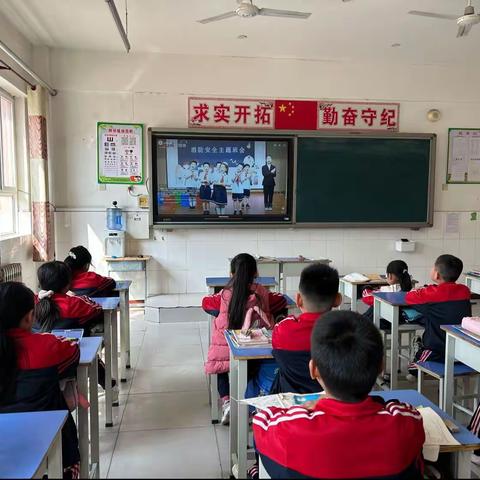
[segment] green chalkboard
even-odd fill
[[[420,134],[416,135],[397,134],[393,136],[377,138],[367,137],[299,137],[297,152],[296,223],[354,225],[393,225],[419,227],[431,224],[433,197],[435,142],[435,135]]]

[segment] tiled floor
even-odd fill
[[[158,324],[144,321],[142,312],[133,310],[131,317],[132,368],[129,373],[129,381],[120,386],[120,407],[114,408],[114,428],[102,428],[104,412],[101,408],[101,478],[211,478],[228,477],[226,470],[228,443],[228,427],[211,425],[206,376],[202,371],[207,342],[207,324],[199,309],[178,309],[178,315],[189,315],[189,321],[176,324]]]

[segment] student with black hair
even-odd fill
[[[326,393],[314,405],[296,406],[286,409],[271,407],[260,412],[253,418],[253,426],[255,445],[264,466],[271,478],[370,478],[421,479],[423,470],[422,449],[425,438],[421,414],[409,405],[393,400],[386,402],[381,398],[369,395],[378,375],[383,369],[383,346],[380,333],[372,323],[357,313],[349,311],[333,311],[327,313],[314,325],[311,343],[311,359],[309,367],[311,378],[318,382]]]
[[[114,291],[116,285],[115,280],[109,277],[105,277],[94,272],[89,271],[92,261],[92,257],[88,249],[82,246],[72,247],[64,261],[71,271],[71,277],[70,290],[78,296],[86,295],[90,297],[95,297],[118,296]]]
[[[300,393],[309,393],[321,391],[321,387],[317,382],[311,379],[308,367],[310,356],[310,344],[311,334],[314,327],[324,314],[341,304],[342,298],[339,292],[339,276],[337,270],[323,264],[313,264],[305,267],[301,274],[298,292],[296,298],[296,303],[302,313],[299,317],[290,316],[279,322],[274,328],[272,334],[272,353],[278,365],[278,370],[275,380],[271,389],[271,393],[293,392]]]
[[[369,288],[364,289],[362,293],[362,301],[370,307],[364,314],[365,317],[373,321],[373,301],[374,303],[373,293],[378,292],[409,292],[412,288],[412,280],[408,270],[408,265],[402,260],[395,260],[388,263],[386,270],[386,279],[389,285],[383,286],[376,290]]]
[[[220,164],[219,171],[213,175],[212,182],[213,184],[212,201],[216,206],[216,213],[220,215],[225,213],[225,208],[228,202],[227,193],[227,189],[230,185],[229,168],[228,163],[224,162]]]
[[[15,282],[0,283],[0,414],[6,413],[40,411],[69,410],[59,386],[59,380],[75,376],[81,352],[77,343],[48,334],[37,334],[32,332],[34,304],[34,293],[21,283]],[[62,456],[64,471],[64,478],[78,478],[80,457],[79,453],[77,431],[70,412],[62,430]],[[9,441],[4,437],[2,441]]]
[[[230,264],[231,278],[227,286],[219,293],[205,297],[202,302],[202,308],[209,314],[215,317],[205,370],[207,374],[217,374],[219,395],[222,400],[223,406],[222,424],[227,424],[229,420],[230,403],[229,392],[229,349],[224,334],[225,330],[247,328],[255,326],[272,328],[275,316],[286,308],[286,301],[282,294],[267,291],[263,286],[255,283],[255,279],[258,275],[256,259],[251,255],[246,253],[235,255]]]
[[[413,361],[409,366],[409,374],[415,376],[419,374],[413,362],[420,361],[434,361],[443,362],[445,358],[445,347],[446,337],[445,332],[441,329],[441,325],[459,325],[464,317],[471,317],[471,292],[467,286],[456,283],[462,272],[463,268],[462,260],[452,255],[444,254],[437,258],[431,272],[431,278],[434,284],[420,289],[408,292],[405,298],[406,302],[422,316],[414,320],[425,328],[422,339]]]
[[[198,188],[199,182],[198,167],[198,163],[196,160],[192,160],[188,169],[185,174],[185,185],[189,198],[189,209],[196,209],[196,199]]]
[[[203,215],[210,215],[210,203],[212,195],[211,184],[212,173],[210,169],[210,162],[203,162],[203,168],[199,175],[200,188],[199,192],[200,200],[202,201]]]
[[[38,282],[41,289],[37,297],[37,303],[35,309],[35,316],[36,322],[41,331],[48,332],[54,329],[74,329],[83,328],[85,337],[89,335],[92,327],[103,321],[103,312],[101,306],[92,301],[88,297],[67,295],[70,289],[72,276],[71,269],[63,262],[53,261],[43,264],[37,271]]]
[[[54,329],[83,329],[85,336],[90,336],[92,328],[99,324],[103,323],[103,312],[102,307],[85,296],[74,296],[68,294],[71,281],[71,270],[65,263],[57,261],[44,263],[37,271],[38,281],[41,289],[37,296],[35,311],[36,328],[43,332],[49,332]],[[98,369],[99,384],[105,389],[105,365],[99,358]],[[112,380],[112,386],[116,386],[116,380]]]

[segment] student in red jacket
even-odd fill
[[[85,296],[74,296],[66,293],[70,291],[71,271],[65,263],[57,261],[53,261],[43,264],[37,271],[38,280],[41,290],[38,294],[35,309],[36,327],[43,332],[49,332],[54,329],[84,329],[84,336],[90,336],[91,330],[94,326],[103,323],[103,312],[101,306]],[[99,383],[104,389],[105,385],[105,366],[99,358],[98,366]],[[112,379],[112,386],[116,385],[116,381]]]
[[[325,395],[313,406],[295,406],[288,409],[266,408],[253,417],[253,426],[255,445],[263,464],[271,478],[316,478],[341,479],[352,478],[423,479],[422,447],[425,440],[422,418],[418,411],[406,404],[393,400],[386,402],[380,397],[368,396],[383,366],[383,347],[380,333],[371,322],[357,313],[346,311],[327,312],[314,326],[312,337],[312,359],[310,363],[310,375],[319,382],[325,391]]]
[[[315,324],[327,312],[341,304],[342,298],[339,292],[339,276],[337,270],[323,264],[313,264],[305,267],[301,274],[298,293],[295,302],[302,312],[300,316],[296,317],[292,315],[279,322],[273,329],[272,338],[273,355],[279,368],[270,393],[284,393],[288,392],[305,393],[317,392],[321,390],[320,384],[310,377],[309,367],[311,334]]]
[[[114,290],[116,286],[115,280],[109,277],[105,277],[94,272],[89,271],[92,261],[92,257],[89,251],[82,245],[71,248],[64,262],[70,269],[72,274],[70,290],[77,295],[87,295],[90,297],[102,297],[115,295]]]
[[[15,282],[0,283],[0,413],[60,410],[68,410],[59,386],[59,379],[75,376],[80,356],[78,344],[46,333],[40,334],[32,332],[34,303],[34,293],[22,284]],[[62,431],[62,451],[64,471],[64,478],[78,478],[80,460],[76,427],[70,412]],[[4,442],[9,440],[3,437]]]
[[[441,325],[461,324],[462,319],[467,316],[471,316],[471,291],[464,285],[455,283],[462,273],[463,263],[460,259],[452,255],[442,255],[437,258],[431,272],[431,278],[435,284],[417,290],[413,290],[407,293],[405,299],[408,304],[422,316],[414,321],[424,326],[424,331],[421,343],[413,361],[434,361],[443,362],[445,358],[445,332],[441,329]],[[409,367],[409,373],[414,376],[418,373],[412,362]]]

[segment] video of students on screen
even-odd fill
[[[285,215],[287,208],[287,185],[289,150],[289,144],[286,140],[270,141],[247,140],[172,139],[156,139],[157,179],[157,211],[159,216],[196,215],[203,217],[210,216],[261,216]]]

